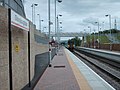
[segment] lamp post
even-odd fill
[[[42,31],[41,27],[42,29],[42,22],[45,20],[40,20],[40,30]]]
[[[46,27],[43,27],[43,32],[44,34],[44,29],[46,29]]]
[[[94,49],[95,47],[95,28],[94,30]]]
[[[61,17],[63,15],[58,14],[56,18],[57,18],[57,40],[59,43],[59,34],[58,36],[59,28],[59,15]],[[61,21],[60,24],[62,23]]]
[[[105,28],[104,27],[104,23],[106,22],[102,22],[102,26],[103,32]]]
[[[109,21],[110,33],[110,38],[112,38],[111,33],[111,15],[109,14],[104,16],[109,17]],[[110,50],[112,50],[112,42],[110,42]]]
[[[86,35],[86,29],[84,29],[84,37],[83,44],[85,48]]]
[[[60,3],[63,1],[61,0],[54,0],[55,2],[55,41],[56,39],[56,27],[57,29],[56,24],[57,26],[56,19],[56,1],[58,1]],[[56,50],[56,56],[57,54],[57,48]]]
[[[114,29],[117,30],[117,22],[115,17],[114,25]]]
[[[50,19],[51,21],[50,14],[50,0],[48,0],[48,26],[49,38],[49,67],[51,67],[51,45],[50,44],[51,40],[50,36],[50,32],[51,26],[50,28],[51,23]]]
[[[41,24],[40,14],[37,14],[39,18],[39,32],[41,29],[41,25],[40,22]]]
[[[63,1],[61,0],[55,0],[55,41],[56,39],[56,24],[57,26],[56,21],[56,1],[58,1],[60,3]]]
[[[97,25],[98,23],[98,49],[99,47],[100,40],[99,33],[99,22],[95,22]]]
[[[34,25],[35,23],[35,6],[38,6],[38,4],[33,4],[31,5],[32,9],[32,21]]]
[[[61,38],[60,37],[60,36],[62,29],[62,27],[60,27],[59,30],[59,43]],[[60,23],[61,23],[61,22],[60,21]]]
[[[91,37],[91,27],[89,25],[88,27],[90,30],[90,48],[92,43],[91,40],[92,42]]]

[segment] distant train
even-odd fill
[[[68,40],[68,44],[67,48],[71,51],[75,50],[74,49],[74,41],[70,40]]]

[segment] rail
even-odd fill
[[[77,47],[79,48],[75,48],[78,50],[89,53],[95,55],[108,59],[118,63],[120,63],[120,53],[109,51],[101,50],[88,48],[81,47]]]

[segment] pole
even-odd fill
[[[114,26],[115,30],[117,30],[117,26],[116,17],[115,19]]]
[[[98,23],[98,50],[99,48],[100,39],[99,34],[99,21]]]
[[[42,22],[45,20],[41,20],[40,23],[41,32],[43,32],[42,29]]]
[[[51,25],[50,16],[50,0],[48,0],[48,24],[49,36],[49,42],[50,42],[51,42],[50,35],[50,23]],[[49,44],[49,67],[51,67],[51,48],[50,43]]]
[[[33,13],[33,3],[31,7],[32,7],[32,21],[34,24],[33,19],[34,21],[33,16],[34,16]]]
[[[56,20],[57,18],[57,31],[56,29],[57,33],[57,38],[58,46],[57,51],[58,53],[59,45],[59,20],[58,16],[62,16],[61,15],[57,15]]]
[[[86,36],[85,32],[87,31],[84,29],[84,48],[85,46]]]
[[[91,28],[89,26],[90,30],[90,48],[91,46]]]
[[[13,90],[13,86],[11,85],[13,85],[12,76],[12,37],[11,32],[12,34],[11,27],[11,9],[9,7],[8,12],[8,32],[9,36],[8,34],[9,46],[9,78],[10,90]]]
[[[90,47],[92,46],[91,43],[92,45],[91,36],[91,27],[89,25],[88,27],[90,30]]]
[[[39,18],[39,31],[41,31],[41,21],[40,14],[37,14]]]
[[[98,23],[98,49],[99,47],[99,22],[95,22],[97,25]]]
[[[56,0],[54,0],[55,2],[55,42],[56,40]],[[55,46],[55,55],[57,55],[57,48]]]
[[[111,30],[111,15],[109,15],[109,19],[110,29],[110,36],[112,39]],[[112,43],[110,41],[110,50],[112,50]]]
[[[99,28],[100,33],[99,34],[99,38],[100,36],[99,41],[101,42],[102,32],[101,33],[102,26],[101,28]],[[99,49],[101,47],[101,43],[100,42],[99,45]]]
[[[44,32],[44,26],[43,28],[43,34]]]
[[[109,20],[110,32],[110,38],[112,38],[111,31],[111,15],[109,14],[104,16],[107,16],[105,17],[109,16]],[[110,41],[110,50],[112,50],[112,43]]]
[[[94,49],[95,47],[95,28],[94,30]]]
[[[55,41],[56,39],[56,0],[55,1]]]
[[[58,32],[59,24],[58,15],[57,16],[57,40],[59,45],[59,41]]]
[[[29,82],[29,87],[31,87],[30,76],[31,76],[30,73],[30,31],[28,31],[28,72],[29,76],[28,74]]]
[[[34,25],[35,23],[35,5],[33,6],[34,8]]]
[[[41,26],[41,18],[39,21],[39,26],[40,24],[39,28],[40,26],[40,30],[42,33]]]
[[[102,26],[103,32],[105,28],[104,27],[104,22],[102,22],[103,28]]]

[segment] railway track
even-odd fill
[[[81,51],[77,49],[75,49],[73,53],[85,63],[98,74],[110,84],[117,90],[120,90],[120,63],[115,62],[112,60],[111,60],[101,57],[88,53]]]

